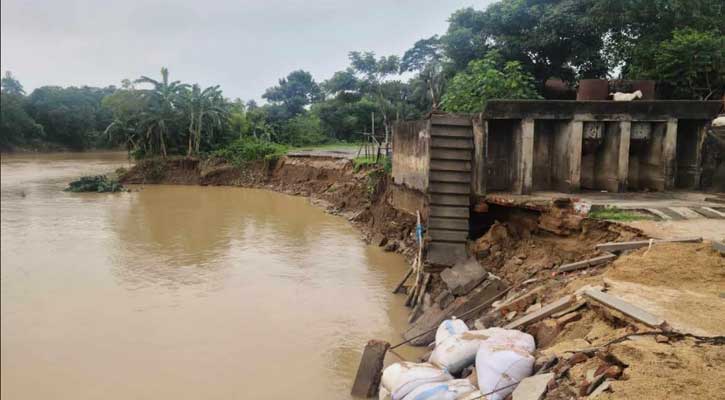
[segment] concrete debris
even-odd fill
[[[636,306],[626,302],[616,297],[609,295],[598,290],[586,290],[584,294],[599,303],[616,310],[630,317],[651,327],[661,327],[665,325],[665,321],[662,319]]]
[[[717,241],[713,241],[712,244],[712,248],[717,251],[722,255],[725,255],[725,243]]]
[[[587,268],[594,266],[600,265],[614,260],[617,256],[613,254],[609,253],[604,255],[589,259],[573,263],[565,264],[558,267],[558,272],[567,272]]]
[[[502,315],[506,315],[511,311],[523,312],[533,303],[537,300],[539,296],[543,294],[545,287],[540,286],[512,299],[504,301],[495,307]]]
[[[669,239],[663,240],[657,239],[626,242],[612,242],[595,245],[596,249],[603,251],[616,252],[635,249],[649,246],[651,242],[655,244],[662,243],[697,243],[702,242],[702,237],[691,237],[687,238]]]
[[[435,303],[438,304],[440,309],[444,309],[450,305],[450,303],[454,301],[455,297],[452,295],[450,291],[446,290],[443,290],[438,296],[435,300]]]
[[[549,382],[553,380],[555,376],[554,373],[546,373],[525,378],[521,381],[513,392],[512,397],[513,400],[539,400],[543,398],[543,396],[547,389]]]
[[[603,383],[598,386],[595,390],[591,392],[587,398],[589,399],[593,399],[604,393],[606,390],[610,389],[611,385],[611,381],[606,379]]]
[[[542,304],[540,303],[535,303],[527,308],[525,312],[525,314],[529,314],[529,313],[537,311],[541,309],[542,308]]]
[[[441,278],[453,295],[460,296],[467,294],[475,287],[479,285],[486,277],[487,273],[480,265],[476,259],[470,259],[451,268],[443,270],[440,274]]]
[[[581,319],[581,313],[577,312],[570,312],[556,319],[557,324],[561,326],[562,328],[567,324]]]
[[[536,324],[534,328],[535,330],[534,334],[536,341],[537,347],[541,348],[544,347],[548,347],[554,341],[561,331],[561,327],[556,320],[547,319]]]
[[[538,311],[524,316],[510,323],[505,326],[506,329],[515,329],[541,320],[556,312],[560,311],[572,305],[575,300],[573,296],[567,295],[543,307]]]

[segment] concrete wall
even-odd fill
[[[566,192],[572,191],[570,175],[570,161],[571,153],[568,149],[576,144],[570,142],[573,138],[572,131],[573,123],[569,121],[551,120],[535,120],[534,145],[533,184],[533,190],[554,190]]]
[[[676,148],[676,168],[675,187],[683,189],[694,189],[700,187],[700,180],[702,172],[702,149],[705,137],[705,132],[709,121],[684,119],[678,121],[677,129]]]
[[[516,168],[518,161],[518,149],[520,141],[520,120],[497,120],[488,120],[488,129],[487,140],[485,148],[486,180],[487,192],[498,191],[510,191],[513,187]]]
[[[418,121],[408,121],[395,124],[393,128],[393,148],[392,171],[393,179],[395,184],[404,186],[425,193],[428,187],[430,164],[430,123],[427,119]]]

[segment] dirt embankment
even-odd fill
[[[386,251],[396,251],[411,257],[414,251],[414,217],[390,206],[389,176],[380,168],[371,167],[355,169],[351,160],[326,157],[283,157],[275,162],[255,162],[240,168],[219,160],[202,160],[186,158],[177,158],[165,160],[147,160],[139,162],[120,178],[122,184],[174,184],[232,186],[267,189],[290,194],[310,197],[313,203],[323,207],[329,212],[344,216],[362,231],[365,239],[385,246]]]

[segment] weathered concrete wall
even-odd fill
[[[389,199],[390,205],[397,209],[408,213],[412,215],[416,215],[417,211],[421,211],[422,218],[427,221],[429,208],[427,196],[422,192],[400,185],[393,184],[390,188],[391,194]]]
[[[533,190],[555,190],[567,192],[571,191],[570,166],[571,153],[568,148],[573,145],[571,141],[572,135],[572,123],[568,121],[550,120],[539,120],[535,122],[534,145]]]
[[[488,120],[488,129],[487,142],[485,147],[486,161],[486,183],[488,192],[495,191],[508,191],[512,190],[514,179],[514,174],[518,160],[516,144],[517,142],[516,137],[521,136],[516,132],[520,131],[520,120]]]
[[[424,193],[427,191],[429,181],[430,159],[430,123],[427,119],[418,121],[408,121],[395,124],[393,128],[393,146],[392,175],[395,184],[402,185],[412,189],[418,190]]]
[[[666,186],[665,171],[665,155],[663,151],[666,133],[666,123],[658,123],[640,122],[634,124],[630,147],[628,182],[628,190],[636,191],[643,190],[664,191]]]
[[[700,182],[702,171],[702,150],[705,137],[705,132],[709,121],[682,119],[678,121],[677,131],[676,158],[676,170],[675,187],[683,189],[694,189],[700,187]]]

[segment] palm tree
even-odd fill
[[[162,80],[158,81],[148,77],[144,76],[134,81],[136,83],[147,83],[152,85],[151,89],[142,90],[142,95],[148,99],[148,108],[140,114],[140,124],[145,134],[145,141],[149,143],[152,150],[157,145],[161,155],[165,158],[167,154],[166,141],[169,134],[169,128],[180,115],[179,108],[180,94],[187,89],[189,85],[180,83],[180,81],[175,81],[169,82],[168,75],[168,69],[164,66],[161,70]]]
[[[194,153],[198,155],[200,151],[200,146],[202,138],[202,134],[205,132],[212,137],[215,127],[221,128],[228,118],[228,105],[226,101],[223,97],[218,85],[207,88],[203,90],[196,83],[190,88],[192,89],[185,92],[184,103],[189,120],[188,131],[188,145],[187,156],[191,156]],[[205,121],[209,129],[204,131]]]

